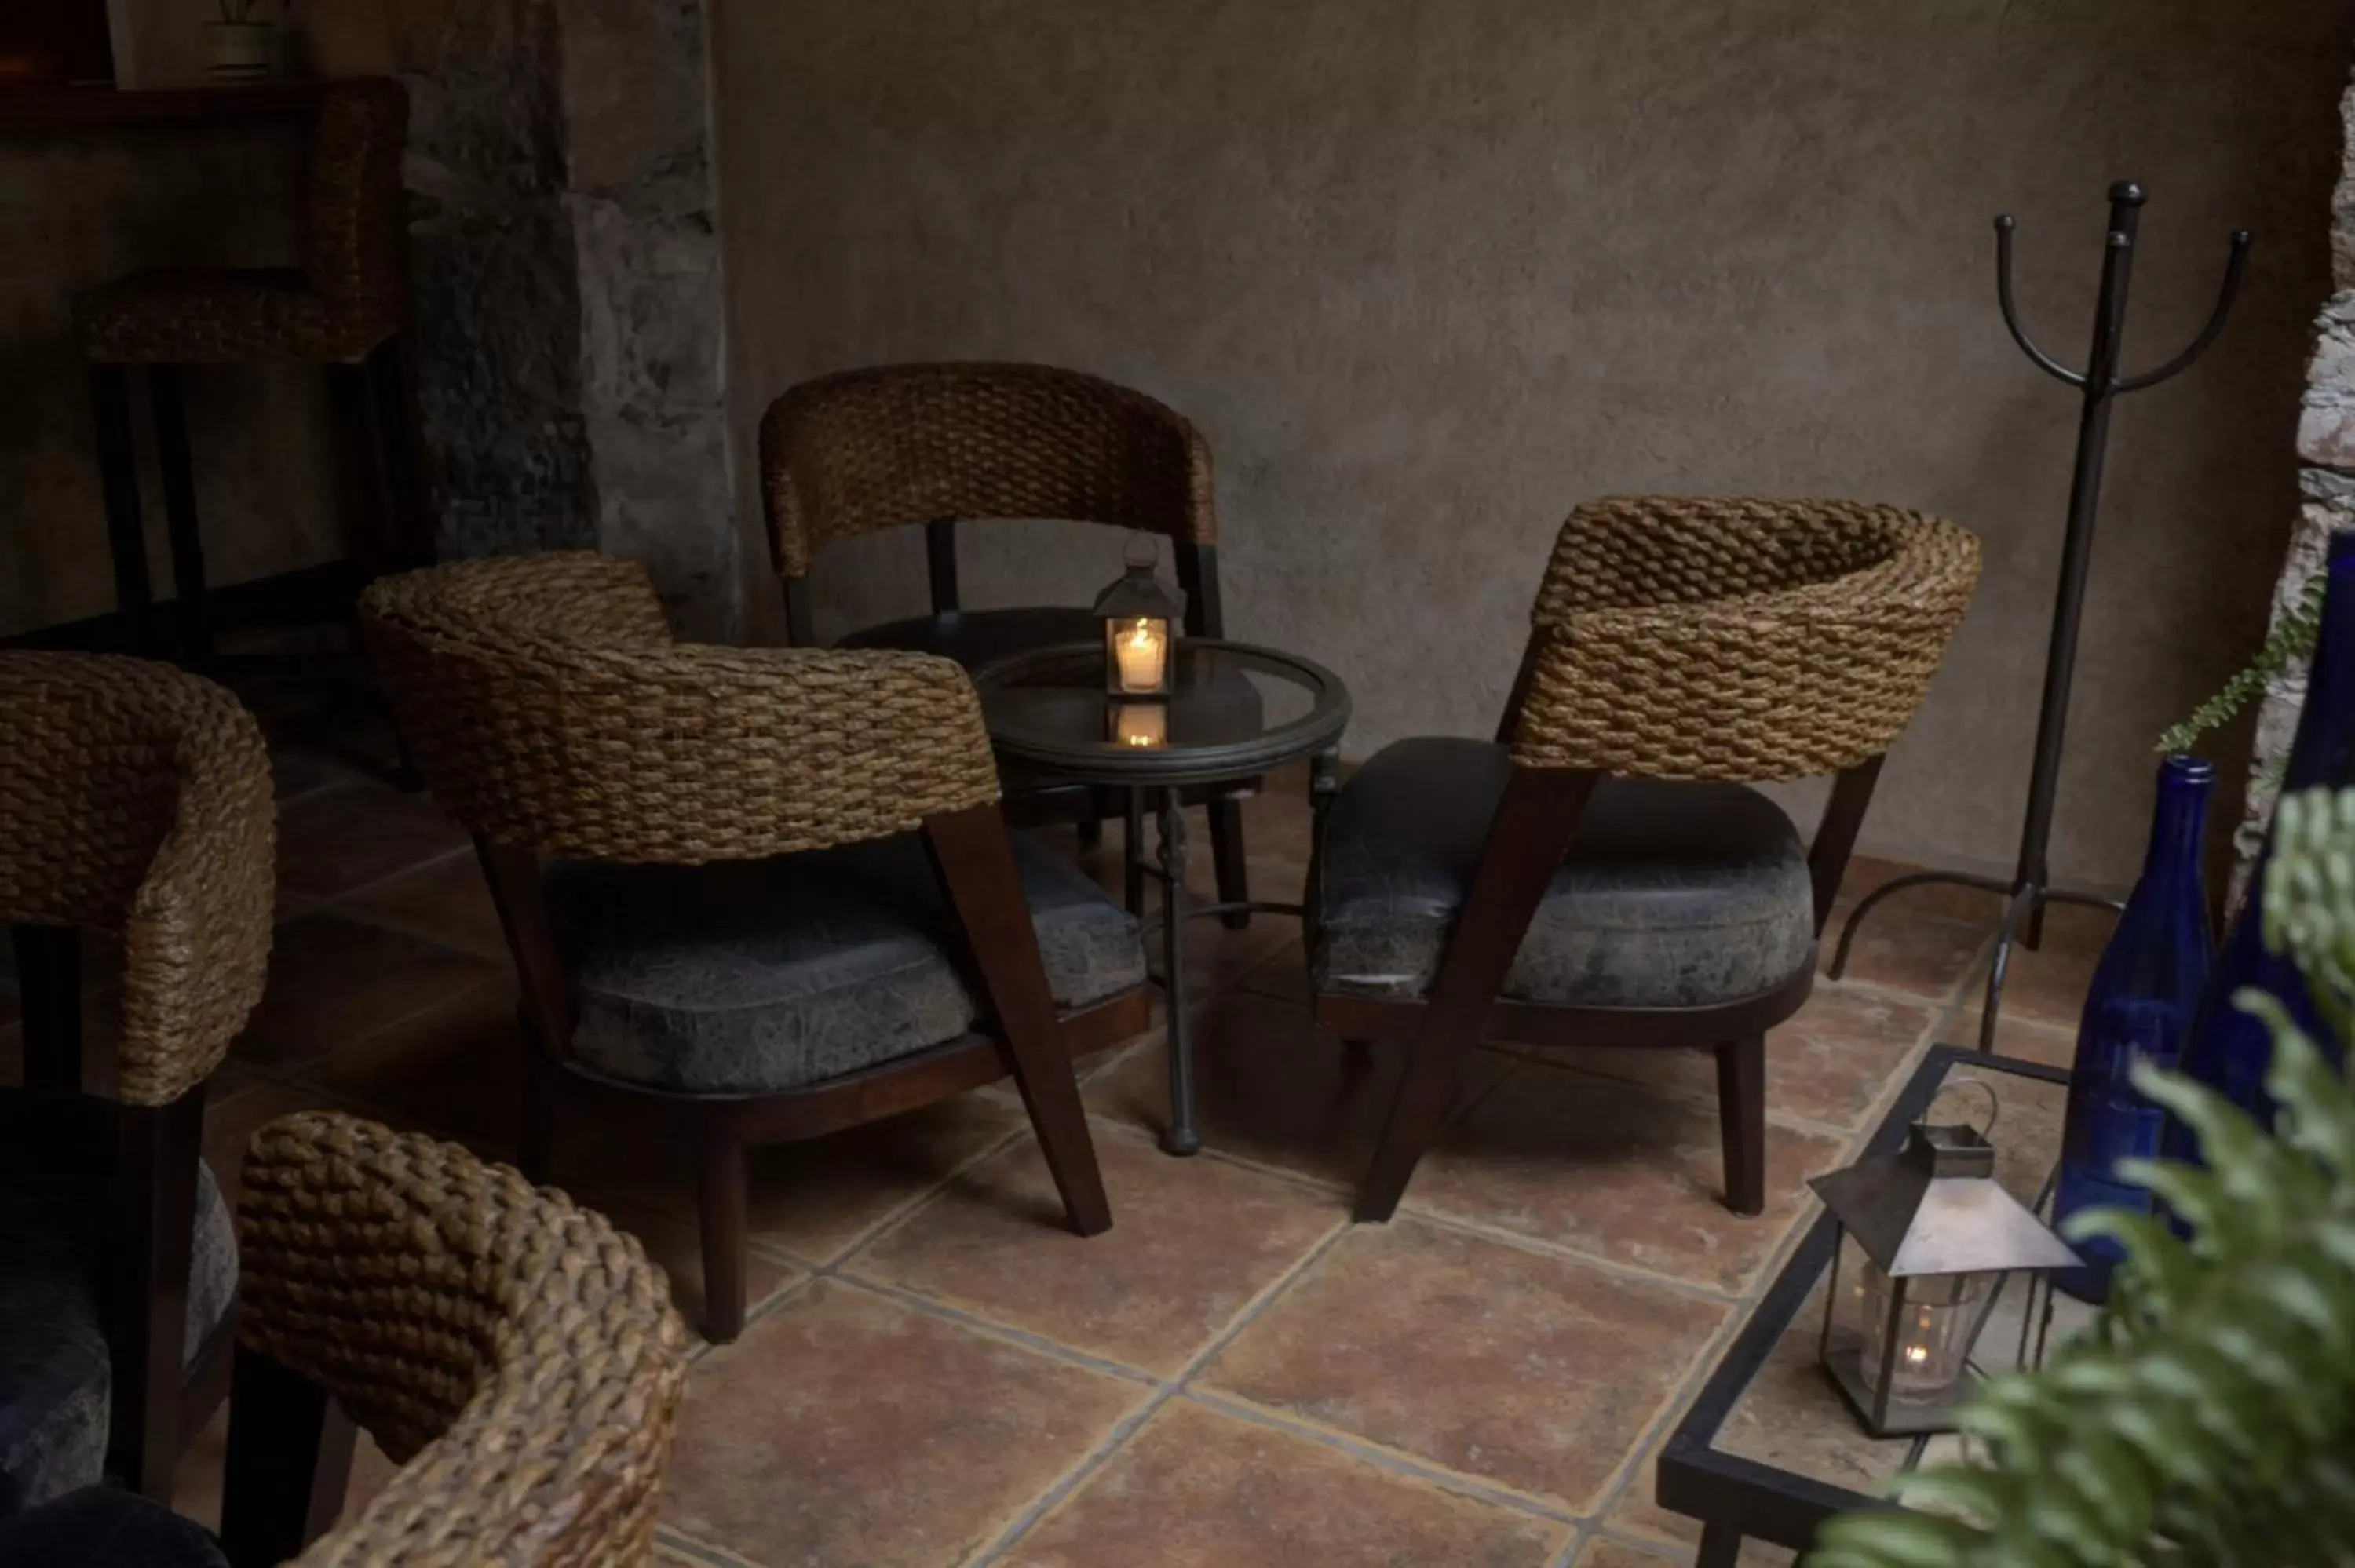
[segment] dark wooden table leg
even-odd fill
[[[1125,791],[1126,805],[1124,849],[1124,893],[1127,910],[1134,916],[1142,916],[1144,911],[1145,853],[1143,841],[1145,790],[1133,788]]]
[[[1705,1525],[1696,1561],[1697,1568],[1735,1568],[1742,1539],[1741,1534],[1731,1527],[1711,1521]]]
[[[1162,873],[1163,958],[1167,999],[1166,1012],[1170,1084],[1170,1118],[1161,1144],[1166,1152],[1178,1157],[1199,1153],[1201,1142],[1195,1126],[1192,1049],[1189,1012],[1187,1002],[1185,951],[1187,830],[1179,791],[1172,788],[1162,792],[1159,817],[1159,861]]]
[[[107,529],[116,589],[117,609],[125,635],[126,652],[147,657],[160,657],[166,650],[155,614],[138,486],[138,466],[131,412],[128,370],[122,365],[100,364],[91,366],[92,398]]]
[[[148,376],[176,600],[175,606],[179,627],[178,655],[185,663],[200,668],[210,662],[212,655],[211,628],[208,606],[208,588],[186,416],[186,397],[179,366],[160,364],[150,366]]]

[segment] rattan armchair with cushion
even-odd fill
[[[1977,584],[1978,541],[1953,524],[1892,508],[1848,502],[1615,498],[1579,507],[1561,532],[1532,614],[1532,631],[1497,741],[1420,738],[1386,747],[1352,776],[1328,814],[1321,848],[1311,965],[1317,1021],[1347,1039],[1408,1041],[1412,1059],[1357,1208],[1360,1220],[1386,1220],[1443,1121],[1476,1042],[1704,1049],[1716,1054],[1729,1206],[1748,1214],[1764,1206],[1764,1033],[1800,1008],[1813,987],[1816,946],[1888,749],[1918,708]],[[1754,783],[1825,775],[1836,779],[1812,847]]]
[[[803,646],[816,641],[806,584],[816,554],[829,541],[918,524],[925,526],[932,614],[858,630],[840,640],[841,648],[897,648],[941,654],[970,669],[1018,652],[1102,637],[1088,606],[969,609],[961,606],[956,539],[960,522],[1034,518],[1094,523],[1161,535],[1171,542],[1190,636],[1223,637],[1211,458],[1206,440],[1186,418],[1142,393],[1078,372],[1036,365],[954,363],[886,366],[827,376],[793,387],[771,405],[761,429],[761,463],[773,560],[783,586],[788,641]],[[1079,821],[1087,832],[1125,806],[1087,789],[1045,787],[1012,778],[1007,807],[1025,822]],[[1220,902],[1243,903],[1249,892],[1237,789],[1205,793]],[[1240,927],[1249,915],[1238,910],[1224,918]],[[1246,683],[1238,700],[1258,700]]]
[[[271,941],[274,888],[274,806],[269,758],[257,724],[229,693],[203,679],[135,659],[13,652],[0,654],[0,914],[11,928],[23,1018],[24,1086],[0,1093],[0,1214],[11,1244],[0,1259],[0,1489],[27,1502],[96,1478],[100,1459],[135,1489],[167,1497],[182,1432],[195,1430],[224,1391],[238,1266],[228,1212],[200,1156],[206,1083],[261,994]],[[84,1073],[82,952],[91,938],[121,943],[120,1022],[111,1072]]]
[[[1015,1074],[1074,1228],[1092,1234],[1110,1221],[1070,1061],[1146,1027],[1145,962],[1135,919],[1071,865],[1009,834],[998,811],[996,774],[973,685],[953,662],[909,652],[734,649],[674,644],[643,567],[591,553],[458,563],[379,581],[363,599],[363,625],[415,759],[441,804],[472,832],[522,980],[532,1037],[520,1157],[527,1175],[546,1174],[559,1094],[594,1095],[687,1136],[698,1150],[709,1335],[732,1339],[744,1313],[747,1149],[874,1120]]]

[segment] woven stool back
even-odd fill
[[[225,689],[169,667],[125,658],[52,652],[0,652],[0,921],[85,927],[120,935],[123,945],[119,1097],[132,1105],[166,1105],[211,1072],[261,994],[271,941],[274,889],[274,803],[270,761],[258,725]]]
[[[806,576],[814,552],[826,541],[913,523],[973,519],[1047,518],[1091,522],[1142,530],[1198,544],[1216,543],[1209,447],[1187,419],[1146,395],[1090,376],[1036,365],[943,364],[889,366],[835,375],[795,387],[773,402],[762,425],[762,472],[773,561],[783,577]]]
[[[557,1191],[534,1189],[511,1169],[486,1164],[461,1148],[336,1113],[300,1113],[264,1126],[248,1148],[238,1219],[241,1275],[240,1340],[327,1391],[401,1469],[351,1522],[319,1541],[299,1561],[308,1568],[400,1563],[415,1568],[498,1563],[591,1568],[646,1561],[685,1373],[685,1335],[662,1276],[635,1240]]]
[[[1884,752],[1916,713],[1976,586],[1981,558],[1977,538],[1953,524],[1915,512],[1849,501],[1614,497],[1579,506],[1561,529],[1535,604],[1529,684],[1515,736],[1515,759],[1534,766],[1593,768],[1622,775],[1764,781],[1834,773]]]
[[[410,753],[444,810],[493,842],[566,856],[672,864],[756,858],[912,831],[928,816],[996,800],[995,761],[971,682],[953,662],[914,653],[731,649],[673,644],[650,581],[639,563],[585,552],[460,562],[378,580],[362,598],[362,624]]]
[[[325,89],[310,155],[306,221],[306,272],[310,288],[334,302],[357,306],[397,321],[402,314],[406,218],[401,167],[408,122],[408,97],[399,81],[379,79],[330,84]]]

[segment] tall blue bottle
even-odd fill
[[[2172,1068],[2179,1061],[2208,980],[2212,958],[2201,850],[2215,772],[2211,763],[2188,756],[2171,756],[2159,768],[2152,832],[2142,872],[2093,977],[2082,1016],[2071,1081],[2056,1199],[2056,1222],[2090,1208],[2112,1207],[2148,1213],[2153,1202],[2147,1190],[2120,1181],[2114,1173],[2117,1160],[2159,1154],[2167,1113],[2135,1089],[2128,1075],[2137,1059]],[[2110,1271],[2123,1255],[2116,1244],[2105,1237],[2076,1244],[2088,1266],[2056,1277],[2056,1286],[2083,1300],[2105,1300]]]
[[[2270,832],[2242,909],[2224,945],[2179,1065],[2184,1073],[2219,1091],[2267,1125],[2275,1108],[2263,1085],[2271,1058],[2271,1037],[2263,1023],[2231,1004],[2234,992],[2251,986],[2280,998],[2305,1030],[2336,1058],[2344,1045],[2325,1037],[2304,980],[2288,959],[2266,952],[2263,938],[2263,874],[2271,852]],[[2355,785],[2355,529],[2333,533],[2328,546],[2324,608],[2299,724],[2284,775],[2283,791]],[[2196,1139],[2181,1127],[2170,1125],[2164,1150],[2172,1159],[2197,1159]]]

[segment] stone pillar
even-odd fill
[[[740,629],[741,588],[725,418],[724,323],[711,161],[703,0],[389,0],[389,39],[413,105],[409,164],[421,408],[442,550],[452,556],[592,546],[647,561],[681,630],[695,637],[729,641]]]
[[[2346,135],[2341,178],[2335,194],[2332,227],[2333,296],[2321,312],[2297,438],[2304,500],[2274,597],[2275,620],[2297,605],[2322,560],[2329,533],[2355,525],[2355,88],[2341,102]],[[2285,672],[2270,684],[2258,713],[2247,808],[2236,836],[2239,869],[2243,872],[2259,848],[2274,806],[2273,790],[2267,786],[2287,757],[2306,690],[2306,670],[2302,662]]]

